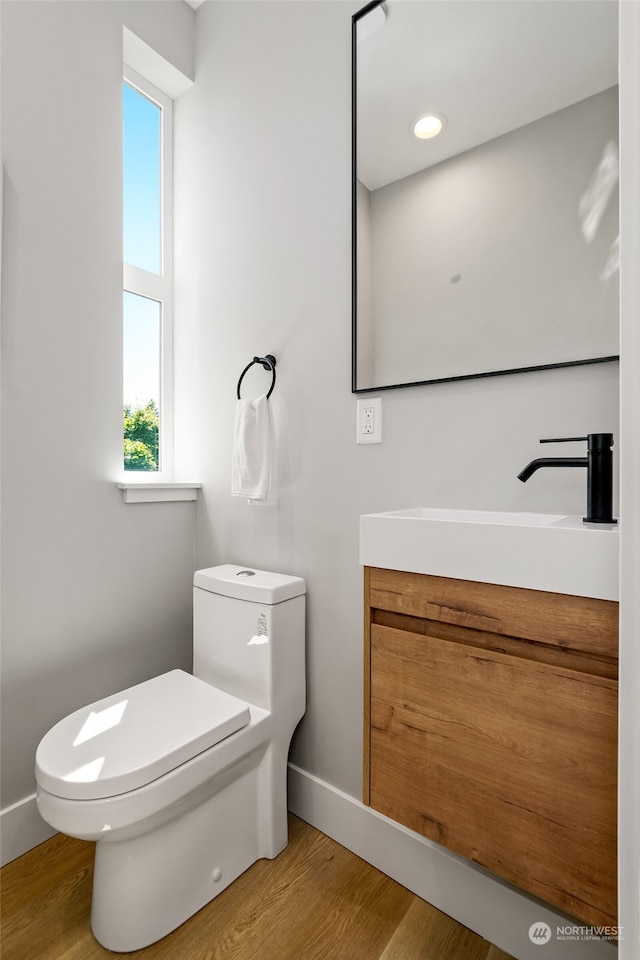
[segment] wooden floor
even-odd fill
[[[147,960],[374,960],[512,960],[507,955],[457,923],[304,822],[291,815],[288,847],[275,861],[260,860],[225,891],[172,934],[148,948],[126,955]],[[91,935],[89,923],[92,876],[93,844],[57,835],[0,870],[1,902],[1,960],[102,960],[116,956],[98,945]]]

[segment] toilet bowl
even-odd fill
[[[106,948],[121,953],[143,948],[167,935],[217,895],[260,857],[274,858],[287,844],[286,772],[289,742],[305,708],[304,643],[305,584],[301,579],[228,565],[198,571],[194,578],[194,674],[174,670],[84,707],[61,720],[43,737],[36,754],[37,806],[44,820],[62,833],[96,842],[91,924],[95,938]]]

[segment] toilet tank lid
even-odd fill
[[[194,575],[194,586],[219,595],[271,605],[305,594],[306,590],[305,582],[302,578],[263,571],[255,568],[226,564],[196,571]]]

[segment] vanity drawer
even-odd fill
[[[371,608],[475,630],[504,637],[513,637],[570,651],[577,651],[600,658],[617,659],[618,647],[618,604],[612,601],[561,594],[377,568],[365,568],[367,577],[365,605]]]
[[[370,803],[376,810],[481,865],[532,894],[591,924],[616,924],[616,835],[617,685],[615,681],[458,642],[373,624],[371,630]]]

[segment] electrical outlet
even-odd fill
[[[382,425],[381,420],[381,397],[357,399],[357,444],[377,443],[381,443],[381,429]]]

